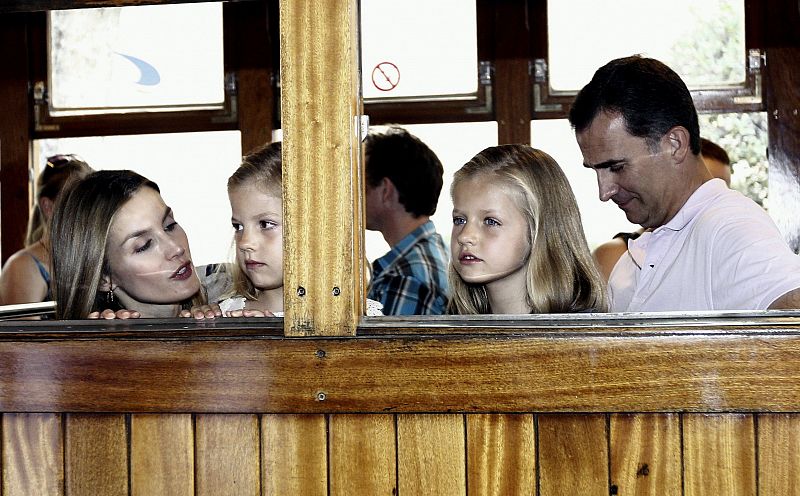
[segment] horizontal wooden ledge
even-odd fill
[[[518,334],[528,336],[556,336],[586,335],[611,337],[635,334],[644,336],[741,334],[746,335],[769,334],[800,334],[800,311],[768,311],[758,312],[627,313],[623,314],[549,314],[522,316],[485,315],[473,316],[364,317],[357,330],[357,337],[375,337],[468,336]],[[47,321],[9,320],[0,322],[0,341],[33,340],[116,339],[226,339],[274,337],[283,335],[284,322],[283,318],[224,318],[199,321],[175,318],[159,319]],[[315,339],[312,337],[299,337],[294,339]]]
[[[428,336],[310,339],[273,338],[213,340],[69,340],[0,342],[0,412],[203,412],[236,413],[453,412],[756,412],[800,412],[800,336],[786,334],[649,336],[532,336],[500,334],[493,336]]]

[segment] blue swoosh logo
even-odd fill
[[[135,65],[140,70],[140,79],[135,83],[146,86],[154,86],[160,84],[160,76],[158,70],[153,66],[147,62],[136,57],[117,52],[114,52],[125,58]]]

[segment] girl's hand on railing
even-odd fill
[[[223,315],[218,304],[209,304],[205,305],[193,307],[189,310],[181,310],[179,317],[192,318],[199,320],[208,319],[213,319],[217,317],[221,317]]]

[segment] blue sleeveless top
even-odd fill
[[[42,277],[46,284],[47,288],[47,292],[44,301],[52,301],[51,281],[51,277],[48,270],[45,266],[38,258],[31,254],[30,255],[34,261]]]

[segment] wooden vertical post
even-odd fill
[[[353,335],[364,306],[363,189],[359,117],[362,113],[359,73],[357,0],[322,0],[314,2],[280,0],[281,95],[281,113],[283,136],[285,335],[290,336],[329,335]]]

